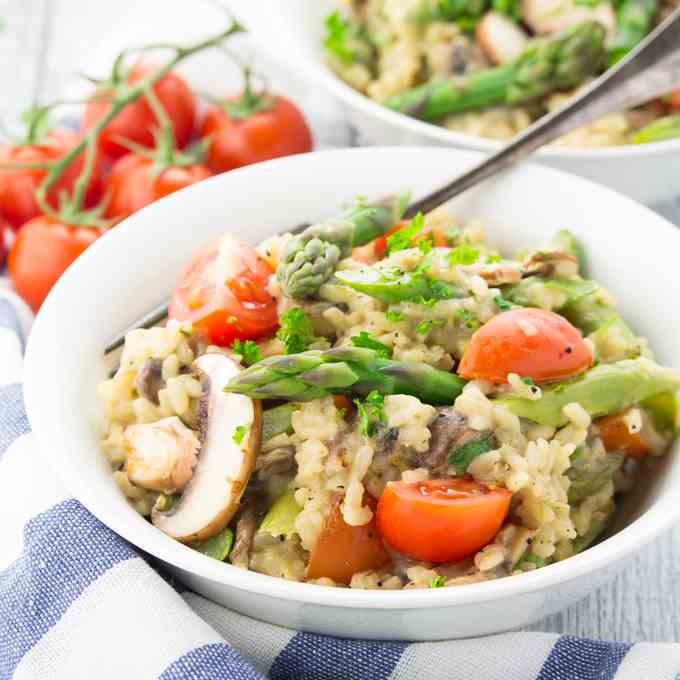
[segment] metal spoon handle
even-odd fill
[[[593,82],[577,97],[558,109],[546,115],[517,135],[497,152],[484,160],[450,183],[411,204],[404,217],[411,218],[419,212],[427,213],[468,189],[526,157],[539,148],[574,130],[599,118],[606,114],[644,103],[669,92],[680,85],[680,9],[676,11],[660,25],[624,59]]]

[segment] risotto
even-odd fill
[[[571,232],[561,231],[550,242],[514,256],[498,252],[484,240],[481,224],[460,225],[444,210],[402,221],[406,197],[392,196],[371,204],[363,198],[340,215],[296,233],[273,237],[254,248],[227,235],[198,251],[176,284],[166,325],[129,332],[115,374],[98,387],[105,418],[102,446],[112,466],[113,477],[135,510],[171,537],[215,559],[272,576],[330,586],[376,589],[455,586],[531,571],[584,550],[606,532],[620,498],[644,475],[649,459],[666,453],[675,437],[680,372],[657,365],[647,344],[618,313],[613,296],[589,276],[585,255]]]
[[[661,21],[680,5],[678,0],[643,2],[636,0],[596,1],[557,0],[347,0],[347,16],[336,10],[326,18],[325,54],[330,67],[349,85],[389,108],[467,134],[503,140],[511,137],[548,112],[558,107],[582,87],[631,50]],[[588,147],[653,142],[680,137],[680,94],[675,94],[629,111],[610,114],[562,138],[558,144],[575,147]]]

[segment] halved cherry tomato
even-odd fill
[[[18,233],[9,253],[8,260],[8,268],[11,280],[17,292],[33,310],[37,311],[53,286],[63,273],[77,257],[103,233],[103,229],[68,225],[56,219],[43,215],[35,218],[24,224]]]
[[[353,405],[350,399],[343,395],[333,395],[333,401],[336,408],[345,412],[345,418],[347,418],[353,413],[354,409]]]
[[[6,235],[11,229],[10,224],[6,221],[0,217],[0,269],[4,264],[7,253],[6,239]]]
[[[274,330],[278,323],[276,301],[266,290],[269,278],[273,271],[269,264],[250,246],[229,236],[224,236],[198,251],[182,274],[173,293],[169,311],[170,319],[189,320],[214,344],[228,346],[236,339],[251,339],[259,337]]]
[[[263,99],[261,94],[257,100],[264,103],[250,111],[245,110],[241,116],[229,115],[228,107],[216,106],[207,110],[199,136],[209,139],[208,156],[208,166],[216,173],[275,158],[311,151],[313,144],[311,133],[303,114],[291,101],[279,96]]]
[[[607,451],[619,451],[630,457],[642,457],[649,453],[650,449],[649,445],[643,437],[641,432],[630,432],[625,419],[631,409],[630,408],[618,413],[595,420],[595,424],[598,428],[604,446]]]
[[[109,199],[106,210],[107,217],[124,218],[157,200],[178,190],[211,176],[207,167],[201,164],[195,164],[187,166],[171,166],[158,170],[153,159],[131,153],[119,159],[115,164],[107,180],[107,192]]]
[[[99,137],[100,148],[110,159],[114,160],[128,153],[129,149],[118,143],[116,137],[121,137],[147,147],[153,146],[154,141],[153,132],[160,126],[146,98],[142,96],[124,107],[102,131]],[[175,73],[170,72],[154,84],[153,90],[173,125],[174,136],[178,147],[184,147],[189,140],[194,126],[196,105],[194,97],[184,80]],[[96,98],[88,103],[84,113],[83,126],[88,129],[94,126],[110,109],[110,103],[106,100],[107,92],[105,88],[97,91]],[[135,85],[159,67],[146,63],[139,63],[133,68],[127,78],[127,85]]]
[[[348,525],[343,519],[339,501],[326,518],[320,535],[311,553],[307,573],[308,578],[328,577],[338,583],[349,584],[353,575],[363,571],[377,569],[390,559],[376,526],[375,515],[367,524],[359,526]],[[363,502],[375,512],[376,503],[372,496],[365,494]]]
[[[6,167],[0,167],[0,215],[15,229],[40,214],[35,198],[35,190],[45,177],[47,171],[43,169],[26,169]],[[45,163],[55,161],[62,157],[79,142],[80,136],[72,131],[64,129],[54,129],[48,133],[43,143],[17,146],[0,144],[0,165]],[[76,180],[82,169],[84,156],[80,154],[64,171],[61,177],[51,188],[48,194],[48,201],[53,208],[58,209],[59,198],[63,193],[70,194]],[[94,168],[85,197],[85,207],[93,207],[100,197],[101,181],[101,164],[97,155]]]
[[[592,355],[578,330],[562,317],[550,311],[536,308],[522,308],[508,311],[495,316],[474,333],[459,365],[458,374],[467,379],[484,379],[496,383],[506,383],[509,372],[531,378],[536,382],[557,380],[577,374],[587,369],[593,361]]]
[[[491,488],[463,477],[411,483],[401,482],[389,482],[379,500],[377,512],[377,526],[384,540],[396,550],[414,559],[438,563],[459,561],[472,555],[491,541],[499,530],[508,512],[511,496],[510,491],[502,488]]]

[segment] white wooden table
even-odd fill
[[[9,123],[32,102],[50,100],[60,95],[77,70],[83,68],[85,59],[111,32],[116,24],[136,4],[133,0],[0,0],[0,17],[4,18],[7,27],[0,37],[0,120]],[[612,582],[570,609],[537,623],[532,629],[613,640],[680,641],[680,526],[647,548]],[[323,103],[321,120],[315,121],[315,135],[327,144],[350,144],[356,138],[336,107]],[[661,208],[665,214],[680,224],[680,209],[675,205]],[[291,83],[292,96],[300,93],[309,94],[300,83]],[[192,0],[165,0],[185,3],[190,18]]]

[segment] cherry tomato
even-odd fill
[[[62,274],[77,257],[103,233],[103,229],[68,225],[48,216],[39,216],[26,223],[18,233],[9,253],[8,260],[8,268],[11,280],[17,292],[33,310],[37,311],[53,286]]]
[[[45,177],[47,170],[0,167],[0,215],[15,229],[40,214],[34,195],[35,190]],[[74,132],[64,129],[51,130],[42,144],[16,146],[0,144],[0,165],[11,164],[28,164],[52,162],[62,157],[79,142],[80,136]],[[48,201],[53,208],[57,209],[60,195],[65,192],[70,195],[74,184],[82,169],[84,156],[80,153],[66,169],[58,181],[53,185],[48,194]],[[101,181],[101,165],[98,154],[85,197],[85,207],[93,207],[100,197]]]
[[[390,559],[376,526],[375,515],[366,525],[352,526],[344,522],[339,501],[326,518],[321,533],[311,553],[307,571],[307,578],[316,578],[327,577],[338,583],[349,584],[353,575],[363,571],[376,569],[385,564]],[[375,512],[376,501],[366,493],[362,501]]]
[[[244,117],[232,117],[223,106],[211,107],[206,113],[200,132],[202,138],[209,137],[208,164],[215,174],[270,159],[311,151],[313,144],[311,133],[303,115],[293,103],[283,97],[277,96],[262,109],[255,110]]]
[[[9,223],[1,218],[0,219],[0,269],[3,265],[7,254],[6,235],[11,229],[11,227]]]
[[[550,311],[534,308],[522,308],[508,311],[495,316],[474,333],[459,365],[458,374],[467,379],[484,379],[496,383],[506,383],[509,372],[531,378],[536,382],[559,380],[582,372],[591,365],[593,358],[579,331],[564,318]]]
[[[157,200],[187,186],[207,178],[212,175],[206,166],[199,164],[184,166],[171,166],[158,171],[153,160],[137,154],[131,153],[117,160],[107,180],[107,193],[110,199],[106,209],[106,217],[124,218]]]
[[[104,127],[99,138],[100,148],[106,156],[113,160],[129,153],[129,149],[118,143],[115,138],[121,137],[151,148],[154,142],[153,132],[158,128],[159,123],[146,98],[142,96],[121,110],[109,124]],[[176,144],[180,147],[184,147],[189,140],[193,131],[196,105],[194,97],[184,80],[176,74],[171,72],[164,76],[154,85],[153,90],[172,123]],[[90,101],[86,107],[83,119],[83,126],[88,129],[94,126],[110,109],[110,104],[105,98],[108,93],[104,90],[96,93],[101,99]],[[127,79],[128,84],[133,85],[151,74],[157,67],[151,64],[137,64],[131,71]]]
[[[650,449],[649,445],[643,437],[641,432],[630,432],[625,419],[631,409],[626,409],[625,411],[609,416],[604,417],[596,420],[595,423],[599,430],[604,446],[607,451],[622,451],[626,456],[635,457],[642,457],[649,453]]]
[[[680,89],[673,92],[670,96],[668,102],[670,108],[680,111]]]
[[[273,271],[269,264],[250,246],[229,236],[225,236],[198,251],[182,274],[172,296],[169,312],[170,318],[181,320],[190,320],[213,344],[228,346],[236,339],[254,339],[272,331],[278,326],[276,302],[266,289],[269,278]]]
[[[508,490],[501,488],[492,489],[467,478],[460,477],[411,483],[401,482],[389,482],[379,500],[377,512],[377,526],[384,540],[396,550],[414,559],[438,563],[459,561],[474,554],[491,541],[499,530],[508,512],[511,494]]]

